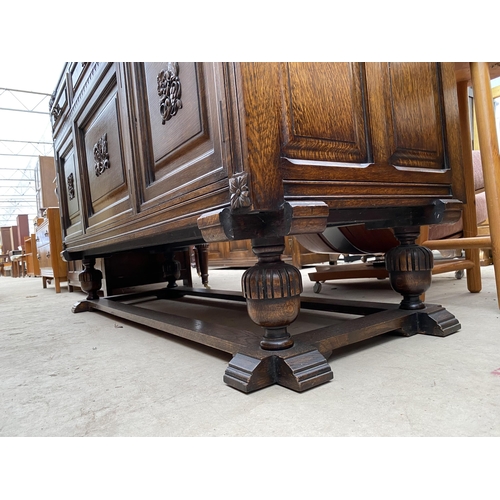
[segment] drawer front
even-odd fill
[[[36,232],[36,241],[37,249],[49,244],[50,239],[49,238],[49,226],[48,221],[45,221],[42,225],[38,226]]]
[[[37,247],[37,257],[39,260],[40,268],[52,268],[52,261],[51,254],[50,243],[45,244],[45,245]]]

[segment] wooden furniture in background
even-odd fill
[[[25,242],[24,247],[27,271],[26,272],[27,276],[32,277],[36,277],[40,276],[40,269],[37,251],[36,242],[36,234],[34,233],[29,236],[30,237],[25,238]]]
[[[332,371],[326,360],[333,350],[395,329],[407,335],[418,333],[446,336],[461,328],[455,317],[440,306],[421,303],[420,296],[430,285],[432,265],[428,250],[416,244],[420,226],[458,220],[464,189],[454,69],[453,63],[190,63],[138,63],[69,63],[54,93],[51,107],[66,260],[82,260],[84,268],[79,279],[90,295],[74,307],[75,312],[94,309],[121,316],[232,354],[224,379],[228,385],[247,392],[277,383],[301,392],[332,379]],[[343,226],[356,223],[392,228],[400,243],[386,258],[392,286],[403,297],[400,304],[375,304],[301,299],[301,276],[297,268],[280,260],[289,236],[322,232],[329,226]],[[121,303],[121,297],[97,298],[103,274],[94,267],[96,258],[116,259],[121,252],[144,252],[164,257],[162,272],[167,288],[153,296],[173,301],[193,296],[246,302],[249,317],[262,328],[262,335]],[[258,262],[242,275],[243,294],[174,286],[181,275],[175,253],[191,246],[251,239]],[[287,329],[303,307],[363,316],[345,323],[291,336]]]
[[[47,288],[47,282],[54,280],[56,293],[61,293],[60,284],[67,281],[67,264],[63,260],[61,256],[62,248],[62,236],[59,209],[55,207],[46,208],[44,219],[36,228],[36,239],[37,257],[39,261],[40,275],[42,278],[43,288]]]
[[[50,207],[58,207],[59,205],[58,198],[56,192],[56,185],[55,181],[56,177],[56,173],[54,157],[50,156],[39,156],[35,173],[36,200],[37,206],[37,215],[40,216],[43,214],[44,210]]]
[[[29,236],[30,234],[28,215],[24,214],[20,214],[16,216],[16,228],[18,245],[23,249],[24,245],[25,238]]]
[[[226,242],[211,243],[208,248],[208,263],[210,267],[248,267],[254,265],[258,260],[252,250],[251,240],[238,240]],[[291,263],[299,269],[306,265],[322,262],[329,262],[329,254],[320,254],[309,251],[300,244],[295,237],[291,236],[285,239],[285,249],[282,256],[282,260]]]
[[[17,278],[24,277],[26,272],[25,271],[25,258],[23,250],[18,250],[9,252],[9,259],[11,263],[11,277]]]
[[[468,226],[468,236],[444,242],[426,241],[424,245],[437,249],[445,249],[462,248],[475,251],[470,258],[476,271],[471,277],[472,285],[480,289],[479,249],[491,248],[495,275],[497,294],[497,303],[500,308],[500,160],[498,136],[496,127],[491,86],[491,79],[500,76],[500,63],[489,63],[471,62],[461,66],[462,72],[459,79],[459,91],[467,86],[471,81],[474,97],[474,106],[476,118],[479,147],[483,172],[488,214],[489,236],[479,236],[477,226],[471,216]],[[462,132],[465,136],[463,143],[466,166],[472,161],[470,155],[470,132],[468,137],[466,130],[471,131],[462,119]],[[466,98],[462,97],[466,91],[462,90],[461,95],[461,102]]]
[[[16,250],[17,244],[16,246],[17,240],[17,228],[14,226],[4,226],[0,228],[0,246],[2,255],[7,255],[11,251]]]

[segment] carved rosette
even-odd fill
[[[179,66],[177,62],[167,62],[167,70],[162,70],[157,76],[157,93],[160,98],[159,107],[163,125],[174,116],[177,114],[178,110],[182,108],[181,93],[182,95],[181,83],[179,77]]]
[[[69,200],[71,200],[75,198],[75,194],[74,177],[72,172],[67,178],[67,191]]]
[[[245,173],[238,174],[230,178],[229,179],[229,187],[230,195],[231,209],[234,210],[251,206],[250,192],[248,187],[249,181],[248,173],[244,172]]]
[[[284,249],[283,244],[258,247],[254,245],[253,250],[259,259],[257,264],[247,270],[242,277],[242,290],[247,302],[247,308],[250,318],[257,324],[265,329],[265,334],[260,344],[263,349],[272,350],[286,349],[293,346],[293,340],[287,330],[287,326],[297,318],[300,308],[300,295],[303,289],[301,274],[295,267],[281,261],[280,255]]]
[[[50,116],[51,115],[53,119],[54,124],[56,122],[60,115],[62,110],[60,106],[58,105],[54,105],[55,100],[56,96],[54,92],[51,96],[49,103]]]
[[[110,167],[108,148],[107,138],[107,134],[104,134],[93,147],[94,163],[95,161],[94,168],[96,176],[99,176],[105,172],[105,170],[109,169]]]

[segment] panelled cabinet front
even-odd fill
[[[289,63],[281,65],[281,77],[284,104],[282,166],[285,194],[289,199],[302,198],[309,193],[316,197],[323,193],[323,198],[332,208],[349,205],[382,206],[396,199],[403,205],[414,204],[416,200],[463,198],[463,186],[458,132],[456,126],[458,115],[455,78],[452,65],[436,63]]]
[[[58,86],[54,102],[64,104],[53,119],[66,247],[75,254],[91,254],[163,244],[245,239],[263,235],[257,229],[263,214],[281,214],[289,204],[289,220],[276,230],[282,235],[321,231],[328,224],[343,225],[351,223],[352,209],[422,207],[437,202],[463,200],[463,185],[454,71],[451,63],[163,63],[71,63]],[[323,214],[313,224],[311,212]],[[279,227],[276,218],[267,226]]]
[[[212,64],[198,63],[139,63],[130,67],[133,89],[133,113],[137,126],[132,132],[136,153],[135,159],[139,166],[137,180],[139,201],[142,211],[157,206],[161,201],[173,206],[179,198],[185,200],[195,196],[196,191],[227,177],[224,166],[219,119],[219,101],[216,84],[216,67]]]
[[[89,254],[142,246],[141,237],[158,245],[169,241],[168,230],[181,230],[190,225],[196,232],[192,239],[200,239],[195,219],[202,213],[228,200],[227,162],[221,123],[221,109],[225,108],[224,95],[221,91],[221,65],[210,63],[166,63],[69,63],[61,87],[66,85],[70,111],[62,121],[53,115],[54,136],[57,153],[59,184],[66,247],[76,254]]]

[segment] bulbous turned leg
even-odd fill
[[[166,255],[166,259],[163,265],[163,272],[164,278],[168,283],[166,288],[173,288],[177,287],[176,281],[180,279],[181,275],[181,263],[173,258],[173,252],[168,252]]]
[[[209,243],[199,244],[195,246],[198,259],[199,272],[202,282],[203,286],[206,288],[211,288],[208,284],[208,257]]]
[[[400,241],[400,245],[392,249],[386,253],[385,260],[386,269],[389,273],[390,281],[392,289],[404,296],[399,308],[409,310],[416,310],[425,308],[425,304],[420,300],[420,296],[430,287],[432,279],[433,257],[432,251],[425,247],[414,244],[419,235],[419,227],[410,227],[406,228],[394,228],[395,237]]]
[[[88,257],[82,260],[83,269],[79,276],[80,285],[82,290],[87,293],[87,300],[94,300],[99,299],[98,292],[100,290],[102,282],[102,272],[94,267],[95,265],[95,258]]]
[[[292,347],[294,343],[292,338],[287,330],[287,326],[295,320],[300,310],[300,294],[302,290],[302,281],[300,272],[293,266],[281,261],[281,255],[285,247],[283,237],[274,239],[260,239],[252,240],[253,251],[258,258],[258,262],[244,273],[242,277],[242,289],[247,302],[248,314],[254,322],[265,329],[265,333],[260,343],[261,348],[268,350],[280,350]]]

